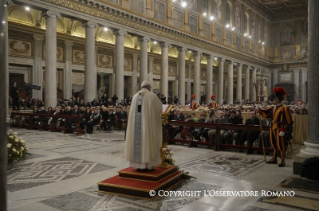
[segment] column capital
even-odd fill
[[[206,59],[209,60],[207,59],[212,59],[214,57],[211,55],[206,55]]]
[[[40,15],[45,18],[47,17],[56,18],[61,18],[61,14],[54,11],[49,10],[44,12]]]
[[[296,72],[294,73],[299,72],[301,71],[298,69],[294,69],[293,72]]]
[[[35,40],[42,41],[44,40],[44,36],[40,34],[34,34],[33,37]]]
[[[193,51],[193,55],[196,56],[201,56],[202,54],[202,53],[197,51]]]
[[[149,61],[153,62],[154,61],[154,57],[148,57]]]
[[[131,54],[133,55],[133,59],[137,59],[138,58],[138,54],[136,53]]]
[[[237,61],[238,67],[243,67],[244,64],[242,63],[238,63]]]
[[[146,36],[142,36],[138,38],[138,41],[142,42],[145,41],[143,42],[147,41],[146,42],[150,41],[150,38]]]
[[[161,42],[159,43],[161,48],[168,48],[170,45],[168,43],[164,42]]]
[[[115,36],[123,36],[127,35],[127,32],[121,29],[116,29],[118,30],[114,30],[113,33]]]
[[[93,29],[98,28],[98,24],[94,22],[90,21],[88,21],[83,23],[82,22],[82,27],[87,28],[95,28]]]
[[[177,49],[178,51],[182,51],[186,52],[187,49],[183,47],[178,47]]]
[[[64,42],[65,46],[73,46],[73,42],[68,40],[64,40],[66,41]]]
[[[232,60],[227,60],[227,62],[229,65],[233,65],[234,63],[234,61]]]
[[[225,60],[226,59],[222,57],[218,57],[218,62],[224,62]]]

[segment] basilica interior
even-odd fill
[[[283,87],[287,92],[290,103],[301,102],[309,106],[308,115],[294,116],[294,134],[287,147],[285,168],[266,164],[265,159],[270,160],[272,156],[270,152],[250,151],[247,143],[247,152],[231,148],[219,150],[189,141],[171,143],[167,148],[175,153],[171,155],[178,169],[194,177],[170,187],[169,191],[188,191],[196,194],[189,196],[164,195],[149,199],[102,191],[98,188],[99,182],[116,175],[129,165],[125,158],[126,130],[104,131],[95,127],[93,133],[77,134],[23,127],[7,114],[13,132],[26,141],[29,152],[25,159],[6,168],[7,210],[22,211],[68,211],[123,210],[127,211],[142,210],[176,210],[231,211],[235,210],[252,211],[319,210],[319,182],[300,177],[302,162],[311,155],[318,157],[319,143],[315,110],[319,105],[315,87],[319,87],[315,81],[319,76],[314,70],[316,58],[309,54],[311,46],[319,45],[318,26],[314,31],[316,42],[309,43],[311,32],[307,30],[311,6],[319,10],[319,1],[313,0],[5,0],[0,2],[5,4],[2,24],[7,25],[7,43],[8,83],[7,92],[11,94],[9,87],[16,81],[20,99],[35,98],[44,102],[46,108],[56,106],[56,102],[78,97],[88,103],[104,94],[109,98],[116,95],[120,101],[136,94],[141,88],[141,83],[146,80],[152,84],[152,92],[169,97],[177,96],[179,105],[188,105],[193,94],[196,102],[209,103],[212,95],[216,95],[216,101],[220,106],[256,102],[272,102],[273,87]],[[259,192],[250,196],[216,196],[217,191]],[[287,197],[274,197],[264,192],[285,192],[294,195]],[[40,87],[28,93],[22,89],[25,83]],[[319,17],[313,11],[310,17]],[[319,54],[311,48],[314,56]]]
[[[33,90],[32,97],[44,100],[46,85],[46,62],[48,58],[56,63],[50,78],[55,80],[49,90],[56,89],[58,99],[68,99],[72,96],[90,99],[85,97],[85,89],[91,100],[105,93],[109,96],[117,95],[121,99],[131,96],[138,90],[140,82],[147,79],[153,83],[153,91],[168,96],[178,96],[182,105],[189,101],[192,93],[206,100],[213,94],[217,95],[218,103],[250,100],[254,102],[256,98],[266,102],[274,85],[285,87],[294,102],[300,99],[307,102],[307,56],[308,48],[307,33],[307,2],[302,0],[298,1],[212,1],[208,0],[187,2],[182,0],[158,1],[100,0],[102,1],[32,1],[16,1],[8,7],[9,35],[9,62],[10,82],[17,81],[20,88],[24,82],[41,86],[41,90]],[[56,44],[48,49],[46,42],[56,38]],[[47,37],[48,29],[56,33],[56,37]],[[47,17],[53,17],[53,25],[47,26]],[[22,92],[20,97],[27,97]],[[89,51],[86,44],[92,47]],[[121,51],[121,56],[115,53]],[[86,36],[90,32],[92,37]]]

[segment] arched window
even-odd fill
[[[244,25],[243,30],[244,28],[243,32],[244,34],[248,34],[248,17],[246,13],[244,16]]]
[[[226,13],[225,22],[226,26],[228,23],[230,26],[231,12],[230,14],[231,10],[230,12],[230,6],[228,2],[226,4]]]

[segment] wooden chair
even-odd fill
[[[100,126],[103,120],[101,119],[99,123],[93,126],[93,133],[96,133],[97,131],[97,130],[101,131],[101,127]]]

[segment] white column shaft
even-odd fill
[[[69,41],[65,41],[65,48],[66,46],[65,53],[65,60],[64,79],[63,81],[64,85],[64,93],[63,97],[66,99],[68,99],[72,97],[72,47],[73,43]]]
[[[245,101],[250,99],[249,96],[250,75],[250,67],[248,66],[246,67],[245,68],[245,77],[244,92],[245,92],[244,95],[244,99]]]
[[[61,16],[57,13],[51,11],[47,11],[47,12],[43,14],[46,18],[46,48],[45,71],[45,104],[46,108],[50,107],[51,106],[56,106],[57,102],[57,79],[56,74],[57,70],[56,66],[57,56],[57,44],[56,23],[56,19],[60,17]]]
[[[197,52],[195,52],[194,55],[194,93],[196,96],[195,102],[196,101],[198,104],[200,101],[200,89],[201,85],[200,80],[200,58],[201,54]]]
[[[161,43],[161,70],[162,68],[161,74],[160,91],[160,93],[164,95],[168,101],[168,44],[164,43]]]
[[[252,73],[252,84],[254,84],[254,86],[252,88],[252,99],[250,100],[255,101],[256,101],[256,93],[257,95],[256,90],[257,81],[256,78],[257,80],[256,75],[257,69],[258,68],[254,67]]]
[[[148,60],[148,43],[149,39],[145,37],[142,37],[139,39],[140,43],[141,56],[140,59],[140,83],[148,79],[148,73],[147,68],[148,68],[147,64]]]
[[[207,66],[206,83],[206,104],[208,104],[211,100],[211,98],[210,98],[213,92],[212,93],[213,85],[213,73],[212,56],[210,55],[208,55],[206,56],[207,60]]]
[[[93,101],[96,96],[97,84],[97,77],[95,65],[95,28],[97,27],[96,23],[88,22],[83,24],[85,28],[85,73],[84,94],[84,103]]]
[[[231,61],[228,65],[228,79],[227,96],[227,104],[233,104],[233,62]]]
[[[178,57],[179,65],[178,86],[178,96],[179,102],[177,102],[182,104],[180,105],[185,105],[185,49],[183,48],[179,48],[179,55]]]
[[[190,102],[192,93],[191,86],[191,68],[192,68],[191,64],[188,64],[187,67],[188,74],[187,87],[187,99],[186,101]]]
[[[32,90],[32,97],[35,98],[42,99],[42,85],[43,79],[42,60],[42,52],[43,52],[42,48],[44,37],[41,35],[37,35],[37,34],[33,36],[34,40],[34,59],[32,77],[33,78],[32,82],[34,85],[41,86],[41,90]]]
[[[237,68],[237,78],[236,91],[237,89],[236,94],[236,100],[240,100],[238,101],[242,102],[242,64],[238,64],[240,65]]]
[[[148,70],[149,68],[148,80],[153,86],[153,64],[154,58],[153,57],[149,57],[149,66]]]
[[[301,86],[302,98],[303,102],[306,102],[307,101],[306,84],[307,80],[308,82],[308,71],[306,70],[302,70],[302,77],[301,82],[302,80]],[[309,86],[308,84],[308,88],[309,90]]]
[[[218,66],[218,93],[216,97],[217,97],[217,100],[219,104],[223,104],[223,91],[224,87],[223,83],[224,79],[224,59],[220,58],[222,59],[219,59]]]
[[[124,40],[125,32],[121,31],[123,30],[119,30],[115,32],[116,38],[116,46],[115,65],[115,95],[118,97],[119,101],[120,102],[123,98],[124,100]]]
[[[133,57],[133,65],[132,80],[132,89],[133,95],[137,92],[138,88],[137,83],[137,76],[138,60],[138,54],[135,54],[134,52]]]

